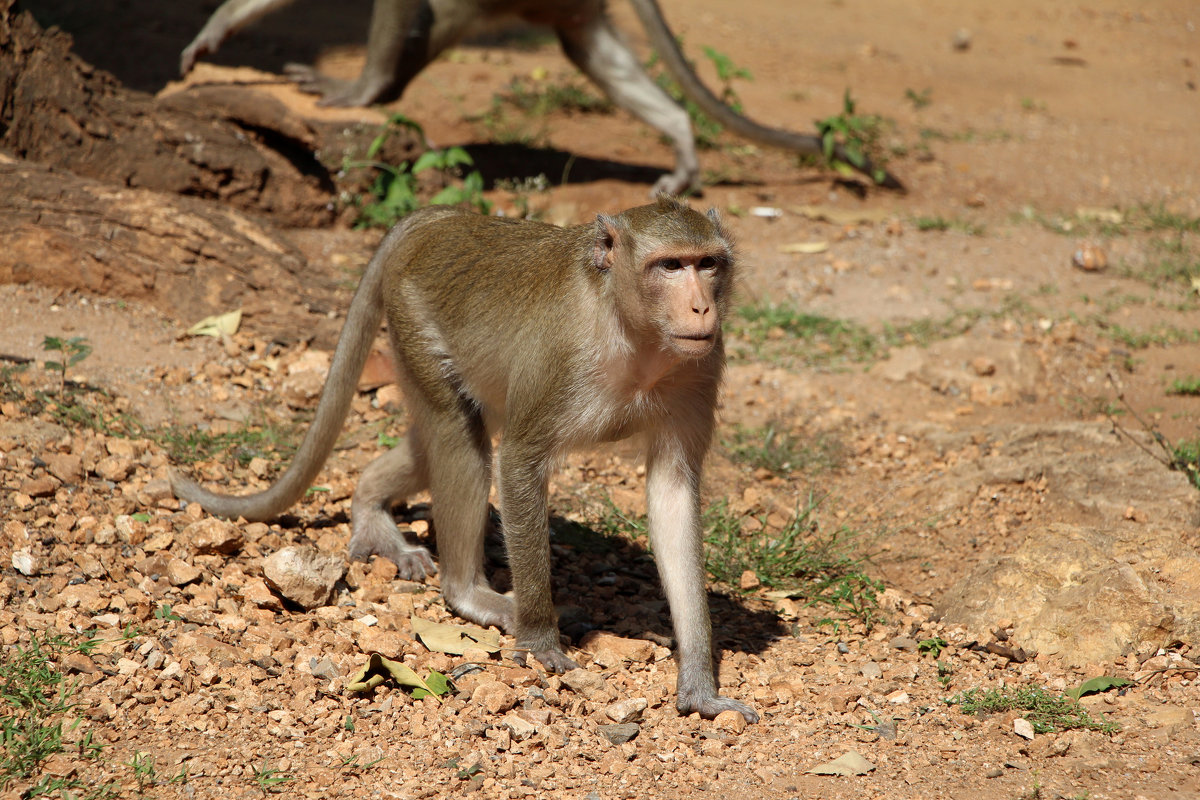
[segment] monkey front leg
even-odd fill
[[[700,519],[698,490],[700,458],[688,458],[674,442],[660,440],[651,450],[647,468],[647,504],[650,541],[671,612],[677,645],[678,674],[677,687],[677,708],[682,715],[697,712],[709,719],[726,710],[737,710],[749,722],[757,722],[760,716],[749,706],[737,700],[720,696],[717,691],[711,649],[711,621],[707,599],[703,549],[703,533]]]
[[[504,537],[512,579],[516,622],[513,630],[518,651],[531,653],[550,672],[563,673],[579,666],[561,650],[557,617],[552,598],[547,497],[549,456],[523,445],[507,430],[500,446],[499,494]]]

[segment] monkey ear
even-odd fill
[[[715,207],[711,207],[707,210],[706,215],[717,230],[718,234],[728,239],[728,235],[724,227],[722,218],[717,208]]]
[[[617,227],[615,218],[602,214],[598,214],[595,223],[595,238],[593,248],[593,267],[602,270],[608,270],[612,265],[614,258],[613,252],[617,235]]]

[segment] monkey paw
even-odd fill
[[[580,667],[579,665],[560,650],[530,650],[529,652],[550,673],[561,674]],[[523,666],[527,665],[524,651],[518,651],[513,657],[514,661]]]
[[[355,536],[351,539],[348,556],[352,560],[367,561],[371,555],[387,558],[397,566],[397,577],[406,580],[420,581],[437,572],[437,568],[428,550],[422,547],[411,545],[402,540],[396,541],[394,537],[387,537],[381,540]]]
[[[681,694],[677,702],[677,708],[681,716],[696,712],[706,719],[712,719],[722,712],[730,710],[736,711],[742,715],[748,723],[758,722],[760,718],[758,713],[748,705],[736,700],[716,695],[704,699],[686,698]]]

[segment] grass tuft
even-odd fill
[[[1075,700],[1064,695],[1055,695],[1039,687],[1022,686],[988,690],[972,689],[961,692],[945,700],[948,705],[958,705],[963,713],[976,716],[1013,711],[1022,711],[1021,716],[1031,723],[1035,733],[1046,733],[1076,729],[1092,730],[1112,734],[1120,728],[1114,723],[1096,720]]]

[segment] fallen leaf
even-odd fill
[[[467,649],[476,649],[491,653],[498,652],[500,648],[500,632],[486,630],[475,626],[457,625],[434,623],[413,615],[410,620],[414,632],[429,650],[461,656]]]
[[[894,215],[890,212],[882,209],[869,209],[851,210],[832,208],[821,206],[806,205],[793,207],[792,211],[808,218],[840,225],[850,225],[881,222]]]
[[[856,751],[849,751],[840,757],[831,761],[816,766],[808,770],[808,774],[854,776],[867,774],[875,769],[875,765],[868,761]]]
[[[203,335],[217,337],[224,335],[231,335],[239,329],[242,313],[242,309],[237,310],[218,315],[210,316],[205,318],[188,329],[185,334],[192,336],[198,336]]]
[[[803,242],[784,244],[779,247],[779,252],[790,254],[815,254],[824,252],[829,249],[829,243],[825,241],[813,241],[811,242]]]
[[[1131,685],[1130,681],[1123,678],[1108,676],[1099,676],[1083,682],[1076,688],[1067,690],[1064,694],[1078,701],[1083,696],[1107,691],[1111,689]]]
[[[435,697],[444,692],[437,692],[434,687],[418,676],[413,670],[403,663],[389,659],[377,653],[372,653],[365,664],[351,676],[345,688],[347,692],[360,693],[369,691],[380,685],[389,677],[401,685],[425,692]]]

